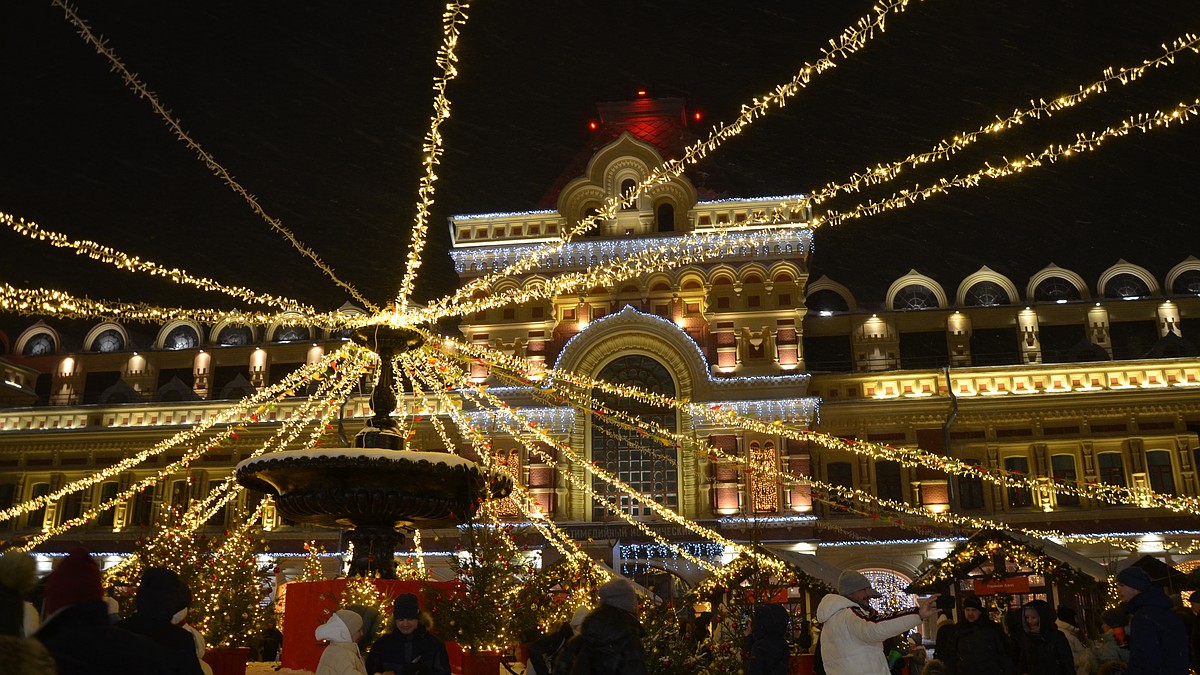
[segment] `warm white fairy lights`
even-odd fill
[[[407,310],[409,301],[422,260],[427,237],[429,210],[433,202],[437,177],[434,171],[443,152],[443,141],[440,131],[441,124],[449,118],[451,113],[451,102],[446,96],[447,85],[458,75],[456,50],[461,28],[466,22],[469,2],[451,2],[446,5],[442,18],[443,40],[437,55],[437,64],[442,71],[434,80],[433,115],[422,146],[422,163],[424,172],[420,180],[414,221],[411,232],[406,267],[397,296],[397,305],[401,314]]]
[[[782,107],[817,75],[837,66],[837,60],[847,57],[861,49],[875,36],[876,30],[883,33],[889,14],[903,12],[909,0],[881,0],[872,9],[872,14],[859,19],[854,26],[847,27],[838,37],[829,41],[830,47],[821,49],[824,56],[813,63],[805,63],[790,81],[776,86],[773,90],[755,98],[748,104],[743,104],[737,118],[732,122],[716,126],[707,139],[699,141],[686,149],[681,159],[667,162],[656,168],[629,193],[609,198],[595,214],[586,218],[576,227],[562,233],[563,242],[594,227],[600,220],[609,219],[623,206],[634,203],[637,198],[653,186],[669,182],[682,174],[686,167],[703,159],[708,153],[716,150],[723,142],[740,134],[757,119],[767,114],[771,109]],[[427,310],[430,316],[444,316],[458,308],[478,291],[489,292],[498,280],[527,272],[541,259],[554,254],[563,245],[559,242],[542,246],[540,254],[532,254],[524,260],[515,262],[503,270],[465,284],[453,295],[431,304]]]
[[[180,268],[167,268],[148,260],[118,251],[110,247],[89,240],[73,239],[64,234],[44,229],[35,222],[15,217],[11,214],[0,212],[0,224],[9,227],[16,233],[38,241],[44,241],[55,247],[73,250],[78,254],[127,271],[140,272],[167,279],[175,283],[190,285],[203,290],[223,293],[245,301],[271,305],[286,311],[314,314],[316,310],[311,306],[292,299],[266,294],[260,294],[242,286],[229,286],[208,278],[194,276]]]
[[[377,307],[363,296],[351,285],[341,280],[327,264],[310,248],[301,242],[282,222],[266,213],[256,198],[239,183],[226,168],[204,149],[183,129],[181,124],[136,75],[128,69],[103,38],[96,35],[74,9],[63,0],[51,0],[52,4],[60,8],[69,22],[76,27],[81,37],[111,64],[112,70],[120,75],[128,87],[140,98],[148,102],[156,114],[160,116],[177,138],[196,154],[206,167],[249,204],[253,212],[259,216],[316,267],[370,311],[377,311]]]
[[[53,289],[28,289],[15,287],[6,283],[0,283],[0,311],[21,315],[32,315],[68,318],[117,320],[136,323],[163,324],[176,320],[183,320],[216,325],[225,322],[248,326],[267,326],[282,322],[294,322],[298,315],[294,312],[267,313],[236,310],[197,309],[160,307],[142,303],[129,303],[114,301],[94,300]],[[302,314],[303,320],[309,324],[332,330],[356,327],[365,322],[363,317],[333,312]]]
[[[54,502],[66,495],[96,484],[121,473],[151,458],[162,454],[171,448],[187,444],[200,443],[207,432],[218,425],[240,424],[251,415],[253,411],[273,399],[281,397],[341,357],[347,346],[322,360],[302,367],[292,372],[278,383],[262,389],[215,415],[177,433],[152,447],[125,458],[98,472],[67,484],[60,488],[41,497],[36,497],[14,505],[0,512],[1,521],[36,509]],[[236,427],[225,430],[224,434],[236,437]],[[163,470],[156,480],[164,477],[171,472]],[[178,467],[173,465],[166,468],[173,470]]]

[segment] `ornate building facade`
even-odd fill
[[[1121,260],[1093,283],[1051,263],[1027,280],[1010,279],[984,266],[951,289],[915,270],[895,280],[882,298],[862,301],[833,278],[808,278],[814,243],[807,212],[789,212],[787,229],[749,225],[786,198],[722,199],[683,176],[660,184],[526,274],[506,280],[496,290],[532,288],[554,275],[583,271],[627,255],[690,255],[682,236],[738,227],[745,243],[722,257],[539,301],[482,311],[463,318],[462,338],[525,359],[535,380],[552,367],[827,434],[931,451],[980,465],[1036,477],[1044,489],[1009,488],[772,435],[725,428],[679,410],[609,401],[610,405],[696,439],[696,445],[649,452],[632,433],[614,433],[587,414],[547,403],[529,383],[510,382],[477,361],[471,374],[597,465],[663,505],[730,538],[815,554],[832,564],[910,579],[962,533],[934,527],[915,534],[893,520],[851,509],[803,485],[779,484],[699,451],[701,440],[745,459],[941,513],[976,514],[1018,527],[1052,528],[1074,533],[1140,533],[1146,552],[1200,535],[1196,517],[1054,493],[1053,480],[1081,480],[1200,496],[1200,361],[1193,341],[1200,332],[1200,261],[1184,252],[1163,278]],[[94,474],[328,352],[344,339],[297,324],[272,326],[267,331],[173,323],[144,338],[115,323],[96,324],[76,343],[41,321],[3,342],[0,424],[0,508],[41,495],[71,480]],[[553,191],[553,208],[530,212],[455,216],[450,223],[454,267],[463,283],[506,265],[538,243],[550,241],[641,181],[677,149],[688,131],[682,101],[639,101],[605,106],[595,152]],[[539,509],[608,563],[686,574],[679,561],[645,546],[646,535],[591,499],[582,485],[611,500],[625,516],[716,561],[725,554],[578,466],[529,452],[485,413],[464,403],[468,416],[493,433],[493,448],[529,489]],[[185,504],[226,479],[241,456],[235,451],[214,451],[64,539],[122,552],[164,506]],[[164,455],[147,466],[109,474],[85,492],[0,525],[0,539],[20,538],[70,519],[143,477],[161,473],[174,459]],[[336,533],[293,526],[268,514],[272,547],[286,554],[314,537],[337,549]],[[293,405],[285,401],[265,419],[246,422],[248,437],[265,436]],[[1071,544],[1102,563],[1126,555],[1102,544]],[[368,413],[364,396],[354,396],[346,409],[350,426]],[[420,428],[415,443],[436,448],[438,436]],[[44,550],[67,546],[53,539]]]

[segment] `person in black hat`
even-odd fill
[[[1124,602],[1124,607],[1129,617],[1128,635],[1130,654],[1126,675],[1185,675],[1189,672],[1188,639],[1182,620],[1174,613],[1171,601],[1159,587],[1155,586],[1146,571],[1138,567],[1130,566],[1120,571],[1116,576],[1118,594]]]
[[[165,568],[151,567],[143,571],[136,595],[134,616],[117,622],[117,627],[145,636],[159,645],[172,673],[178,675],[203,675],[193,636],[185,629],[178,625],[185,617],[192,598],[190,590],[176,572]]]
[[[961,618],[955,625],[947,655],[943,662],[947,675],[1013,675],[1016,671],[1009,652],[1007,639],[999,625],[992,621],[984,609],[981,600],[975,596],[967,596],[962,603]]]
[[[387,633],[374,642],[367,656],[366,665],[368,675],[450,675],[449,659],[444,643],[429,632],[420,622],[420,608],[417,596],[410,593],[397,596],[393,609],[393,631]]]

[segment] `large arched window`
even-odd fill
[[[997,283],[985,280],[972,285],[966,294],[966,305],[971,306],[980,306],[987,307],[1010,304],[1010,300],[1006,291]]]
[[[678,459],[676,450],[655,443],[646,437],[628,429],[626,425],[609,424],[597,416],[592,416],[592,459],[603,471],[615,475],[633,489],[673,510],[678,507]],[[620,385],[634,385],[645,391],[674,397],[676,393],[673,379],[665,367],[655,359],[642,355],[628,355],[614,360],[602,369],[598,377],[607,382]],[[603,394],[597,390],[592,393],[605,408],[620,411],[644,421],[655,423],[673,432],[677,430],[675,410]],[[653,513],[647,506],[596,475],[593,479],[593,488],[598,496],[618,505],[621,511],[631,516],[645,518],[654,517]],[[603,505],[595,504],[593,508],[593,520],[603,520],[613,517]]]
[[[937,308],[939,304],[934,292],[927,287],[919,284],[911,284],[904,287],[897,292],[893,302],[893,310],[917,310]]]
[[[1038,284],[1034,291],[1034,299],[1038,302],[1066,302],[1080,299],[1079,289],[1063,277],[1049,277]]]
[[[674,206],[668,202],[664,202],[657,207],[656,212],[657,228],[659,232],[669,232],[674,231],[674,221],[675,215]]]
[[[1115,276],[1107,283],[1103,291],[1106,298],[1121,299],[1136,299],[1149,296],[1150,291],[1145,281],[1135,275],[1127,273],[1123,273]]]

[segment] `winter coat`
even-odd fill
[[[789,618],[787,612],[782,606],[775,604],[762,604],[755,607],[746,675],[787,675],[789,671],[789,650],[786,637]]]
[[[574,634],[569,622],[563,622],[558,630],[535,640],[528,644],[529,661],[532,665],[532,672],[536,675],[551,675],[551,665],[557,653]]]
[[[1070,647],[1077,675],[1089,675],[1093,670],[1091,652],[1083,644],[1079,636],[1078,629],[1073,625],[1060,619],[1056,621],[1056,625],[1066,638]]]
[[[827,594],[819,603],[815,617],[823,626],[820,641],[823,667],[827,675],[888,675],[889,669],[882,645],[885,640],[916,627],[921,621],[915,609],[906,612],[884,616],[878,616],[862,608],[852,600],[838,594]]]
[[[70,605],[49,616],[41,625],[35,636],[54,657],[59,675],[170,675],[166,661],[159,646],[147,638],[110,624],[106,604],[101,600],[90,600]]]
[[[365,666],[357,644],[353,640],[350,630],[340,617],[335,614],[315,630],[315,639],[328,641],[318,664],[316,675],[367,675]]]
[[[999,625],[992,621],[985,614],[972,623],[964,618],[956,624],[949,643],[944,650],[944,656],[940,657],[948,675],[1012,675],[1016,672],[1011,657],[1007,638]]]
[[[1041,618],[1039,633],[1022,632],[1018,641],[1019,651],[1017,671],[1023,675],[1076,675],[1074,661],[1067,638],[1057,627],[1055,614],[1048,603],[1042,600],[1036,600],[1024,605],[1036,610]]]
[[[149,568],[144,572],[136,594],[136,612],[132,617],[117,622],[116,626],[146,637],[161,647],[171,675],[204,675],[196,652],[194,637],[185,629],[172,624],[172,616],[187,608],[191,598],[190,591],[176,573],[162,568]]]
[[[1110,630],[1099,635],[1093,642],[1090,648],[1092,658],[1097,667],[1111,661],[1129,662],[1129,651],[1119,645],[1112,631]]]
[[[556,660],[552,672],[556,675],[580,672],[596,675],[645,675],[647,671],[642,642],[644,631],[637,618],[628,611],[602,603],[583,620],[580,634],[571,638],[563,648]]]
[[[1173,611],[1171,600],[1156,585],[1139,593],[1124,605],[1130,617],[1127,633],[1129,642],[1130,655],[1126,675],[1186,675],[1189,670],[1188,638],[1182,621]]]
[[[398,675],[450,675],[450,670],[448,654],[442,641],[430,633],[422,626],[418,626],[409,636],[394,630],[384,635],[374,642],[367,655],[366,666],[368,675],[375,675],[391,670]]]
[[[0,673],[7,675],[56,675],[55,660],[40,642],[32,638],[25,638],[9,635],[0,635]]]

